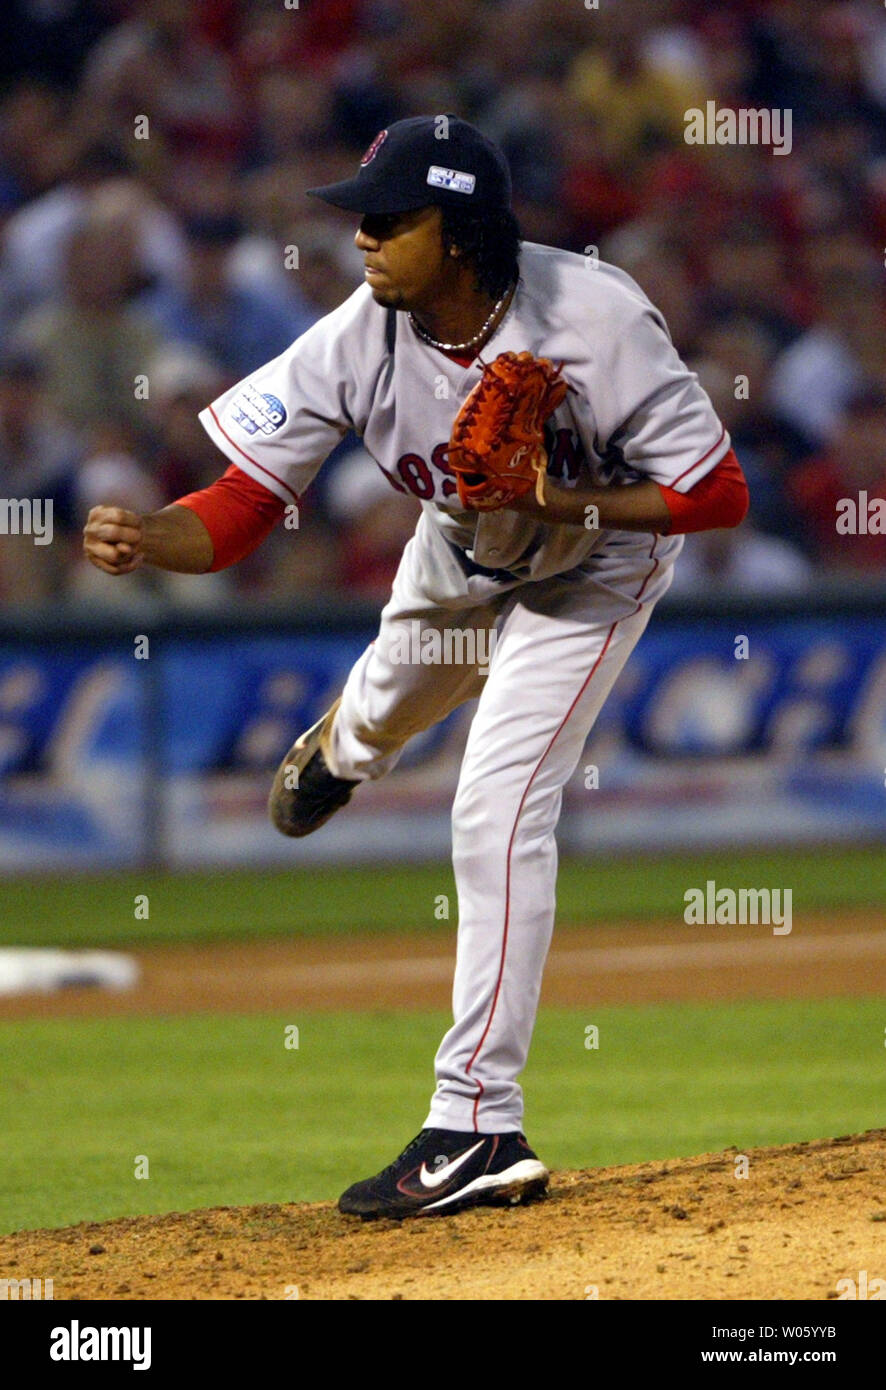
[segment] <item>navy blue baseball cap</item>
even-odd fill
[[[365,214],[385,215],[409,211],[431,205],[468,207],[486,211],[510,209],[511,197],[511,176],[504,156],[479,130],[454,115],[412,117],[395,122],[377,135],[363,156],[356,177],[306,191],[336,207]]]

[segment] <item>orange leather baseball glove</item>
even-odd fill
[[[543,437],[543,424],[564,399],[569,386],[551,361],[526,352],[504,352],[484,368],[483,375],[463,404],[455,420],[448,449],[448,463],[456,476],[459,499],[466,509],[495,510],[528,493],[534,486],[538,502],[544,506],[543,483],[548,460]]]

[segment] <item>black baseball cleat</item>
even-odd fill
[[[352,1185],[339,1199],[338,1208],[342,1213],[369,1219],[385,1217],[394,1219],[448,1214],[479,1205],[517,1205],[542,1196],[548,1185],[549,1173],[531,1149],[522,1133],[485,1134],[424,1128],[395,1161],[376,1176]]]
[[[291,837],[304,837],[318,829],[339,809],[349,801],[358,781],[340,778],[330,772],[324,756],[335,715],[340,703],[340,698],[317,723],[299,737],[279,767],[274,780],[268,803],[271,820],[280,832]]]

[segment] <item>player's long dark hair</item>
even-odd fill
[[[453,246],[457,246],[475,269],[477,288],[497,300],[517,277],[521,237],[517,219],[511,211],[480,212],[453,207],[442,207],[441,235],[444,248],[447,252]]]

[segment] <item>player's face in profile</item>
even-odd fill
[[[414,211],[387,215],[364,214],[354,242],[365,258],[365,279],[377,303],[390,308],[409,310],[418,309],[433,301],[443,284],[447,261],[441,238],[441,213],[438,207],[428,207]]]

